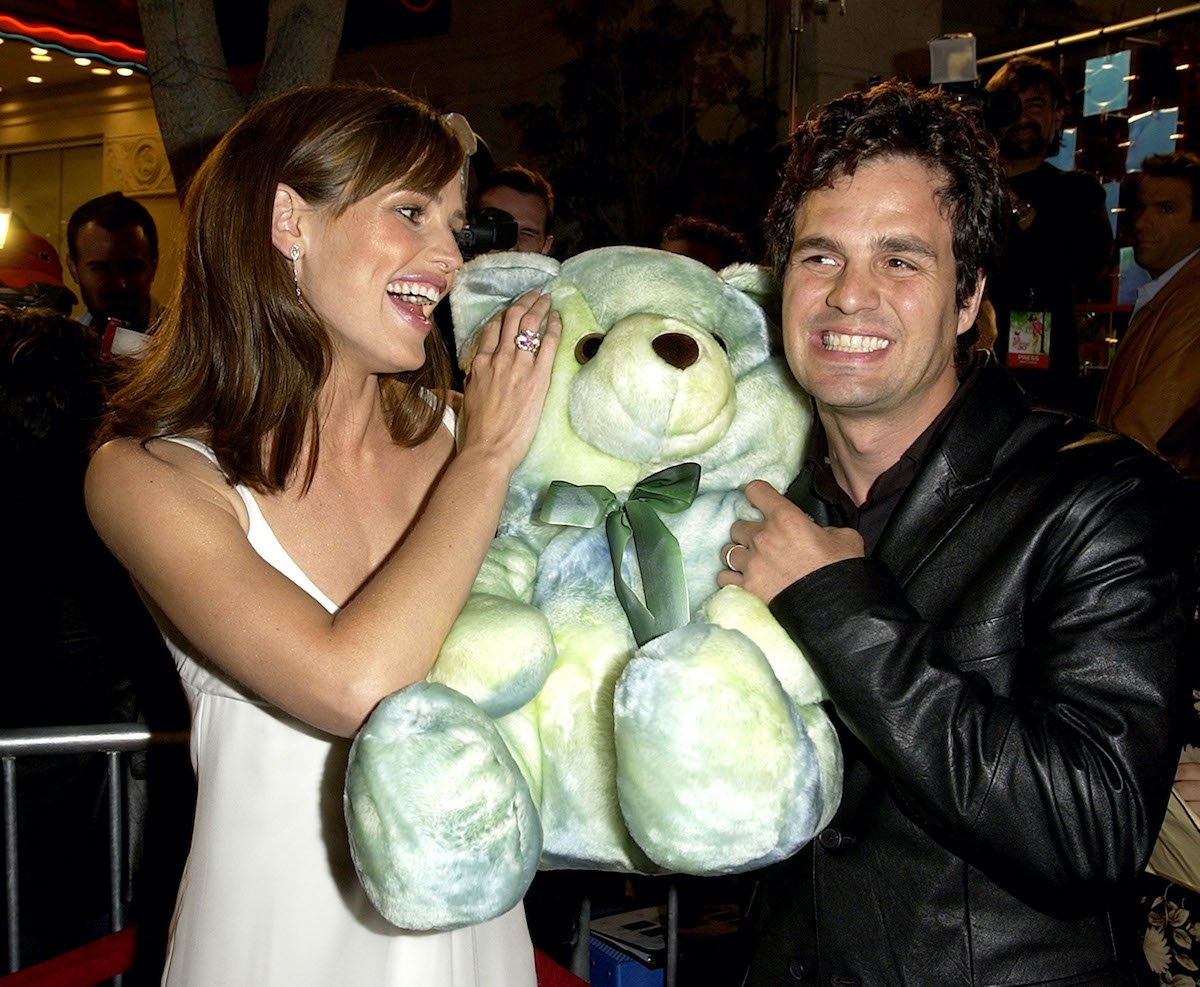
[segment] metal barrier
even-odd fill
[[[18,857],[16,759],[20,757],[99,753],[107,756],[109,819],[109,867],[111,932],[123,928],[126,920],[123,881],[129,849],[126,845],[125,822],[128,815],[128,793],[123,782],[122,757],[148,748],[151,744],[187,742],[187,732],[153,733],[145,726],[133,723],[109,724],[0,730],[0,765],[2,769],[5,849],[5,890],[7,909],[7,972],[15,972],[20,966],[19,868]],[[112,981],[119,986],[122,979],[119,975]]]

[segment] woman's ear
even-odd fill
[[[302,213],[307,210],[307,206],[302,198],[288,185],[281,183],[277,186],[273,206],[271,224],[271,240],[276,249],[286,256],[291,258],[293,246],[300,244],[303,239],[301,225]]]

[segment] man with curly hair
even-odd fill
[[[1063,414],[1035,408],[990,354],[973,349],[977,316],[1009,210],[994,146],[967,108],[905,84],[889,83],[830,102],[801,125],[767,223],[770,256],[783,284],[783,336],[791,372],[813,398],[818,421],[805,466],[784,496],[757,480],[745,492],[763,519],[734,524],[720,581],[759,595],[807,656],[826,689],[845,752],[844,791],[838,814],[809,848],[761,876],[750,923],[756,931],[750,984],[1119,984],[1135,943],[1115,917],[1152,848],[1177,759],[1191,601],[1188,573],[1194,532],[1178,476],[1134,443]]]

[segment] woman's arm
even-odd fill
[[[314,726],[333,733],[352,735],[381,697],[424,677],[466,598],[495,531],[511,474],[526,452],[536,429],[559,336],[559,323],[545,296],[528,295],[485,328],[462,411],[460,451],[446,467],[413,528],[363,588],[335,616],[261,558],[248,543],[239,516],[221,477],[188,450],[163,442],[147,448],[130,438],[109,443],[92,459],[85,490],[89,512],[101,537],[178,630],[211,661],[265,699]],[[547,319],[542,348],[535,356],[516,348],[513,341],[521,323],[534,327]]]

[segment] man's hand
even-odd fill
[[[754,480],[745,489],[747,500],[764,515],[761,522],[743,520],[735,522],[731,528],[731,542],[722,548],[722,559],[727,568],[717,578],[718,586],[735,585],[743,587],[768,603],[785,588],[809,573],[830,563],[865,556],[862,538],[854,529],[819,526],[802,511],[764,481]]]

